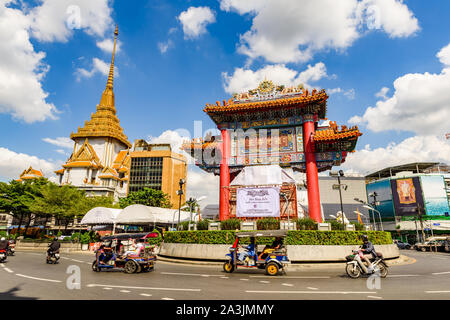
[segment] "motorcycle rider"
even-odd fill
[[[248,262],[247,260],[248,265],[254,265],[254,257],[256,254],[256,242],[254,237],[251,237],[250,240],[250,244],[247,246],[246,247],[240,246],[239,247],[246,250],[246,251],[240,253],[238,259],[241,261],[245,261],[248,257]]]
[[[52,252],[54,253],[58,253],[60,248],[60,244],[57,237],[54,237],[52,241],[49,246],[49,249],[47,251],[47,255],[50,256]]]
[[[375,249],[372,243],[368,240],[368,236],[363,234],[362,238],[363,240],[363,244],[360,251],[359,252],[361,259],[362,259],[367,263],[368,267],[368,272],[371,273],[373,272],[373,266],[371,262],[370,261],[370,256],[371,256],[376,259],[377,255]]]
[[[6,237],[2,237],[0,240],[0,250],[7,250],[9,246],[9,242],[4,238]]]

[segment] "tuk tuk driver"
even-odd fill
[[[247,257],[250,258],[254,259],[253,258],[256,254],[256,249],[255,238],[253,237],[250,238],[250,243],[249,245],[245,247],[239,246],[240,247],[246,250],[246,251],[239,253],[239,257],[237,258],[241,261],[244,261]]]
[[[135,249],[131,251],[127,251],[123,254],[123,258],[127,257],[129,255],[139,256],[141,252],[141,251],[145,249],[145,239],[139,239],[138,243],[135,245]]]
[[[275,239],[270,246],[266,246],[258,257],[258,260],[264,259],[267,257],[268,253],[272,253],[274,251],[278,249],[280,249],[283,244],[283,241],[281,237],[276,237]]]

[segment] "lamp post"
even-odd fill
[[[341,213],[342,218],[343,230],[345,230],[345,225],[344,214],[343,205],[341,188],[342,188],[343,186],[345,191],[347,189],[347,185],[343,184],[341,184],[340,177],[344,177],[344,173],[343,170],[339,170],[339,172],[331,171],[330,170],[329,175],[333,177],[337,177],[338,181],[338,183],[337,185],[333,185],[333,190],[336,186],[338,188],[339,192],[340,201]]]
[[[192,216],[192,209],[193,205],[198,204],[198,203],[206,198],[207,197],[203,196],[198,199],[192,198],[192,197],[188,200],[189,204],[190,212],[190,222],[188,228],[189,232],[191,230]]]
[[[380,221],[381,229],[381,231],[384,231],[383,225],[381,217],[381,213],[377,210],[371,206],[369,205],[365,205],[362,207],[364,207],[378,213]],[[374,223],[375,221],[375,214],[374,216]]]
[[[372,209],[372,207],[370,207],[369,208],[372,212],[373,222],[374,231],[376,229],[375,220],[375,215],[373,210]],[[359,202],[364,205],[368,205],[365,201],[361,200],[358,198],[354,198],[355,201]],[[369,223],[370,221],[370,210],[369,212]],[[364,206],[362,207],[368,208],[368,207]]]
[[[184,179],[180,179],[179,182],[180,189],[177,192],[177,193],[179,196],[179,208],[178,212],[179,212],[177,228],[178,229],[180,224],[181,210],[181,197],[183,194],[183,185],[185,184],[185,180]]]

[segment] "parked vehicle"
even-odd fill
[[[55,251],[49,251],[47,254],[46,259],[46,263],[49,264],[55,264],[59,263],[60,256],[59,251],[59,250]]]
[[[418,251],[426,252],[427,251],[445,251],[445,242],[447,238],[445,237],[430,237],[423,243],[415,243],[414,248]]]
[[[229,248],[230,253],[226,254],[227,259],[229,260],[224,263],[223,268],[226,273],[231,273],[239,267],[250,268],[265,269],[266,274],[272,276],[278,275],[279,271],[285,272],[285,268],[290,262],[287,256],[287,251],[286,247],[282,245],[282,239],[287,236],[287,230],[267,230],[265,231],[259,231],[237,232],[235,241],[233,246]],[[239,241],[244,238],[250,238],[252,242],[259,237],[274,237],[280,239],[280,245],[276,245],[274,248],[267,246],[261,251],[257,251],[257,245],[255,245],[255,249],[250,253],[241,251],[246,250],[239,245]],[[245,259],[240,259],[241,255],[245,255]]]
[[[0,263],[4,262],[6,260],[7,256],[6,250],[5,249],[1,249],[3,250],[0,250]]]
[[[444,239],[444,251],[446,252],[450,252],[450,237],[447,237],[445,241]]]
[[[132,273],[147,272],[154,269],[156,257],[153,246],[145,245],[138,255],[130,254],[124,255],[123,248],[140,239],[144,240],[148,238],[155,238],[159,236],[157,233],[126,233],[102,237],[102,244],[98,250],[96,250],[96,258],[92,265],[92,270],[96,272],[106,269],[121,269],[125,272],[130,274]]]
[[[394,242],[397,246],[400,249],[404,249],[408,250],[411,249],[411,245],[408,243],[403,242],[398,240],[394,240]]]
[[[346,272],[349,277],[354,278],[358,278],[362,275],[367,275],[379,273],[382,278],[386,277],[388,273],[388,267],[384,261],[382,254],[377,252],[377,258],[371,258],[370,261],[373,266],[373,272],[369,273],[368,269],[362,260],[359,254],[359,250],[353,250],[353,254],[346,257],[347,262],[346,267]]]

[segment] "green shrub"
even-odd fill
[[[316,230],[318,229],[318,225],[316,221],[310,218],[302,218],[296,220],[297,230]]]
[[[335,220],[330,220],[332,221],[325,221],[330,224],[331,224],[331,230],[336,230],[334,231],[340,230],[344,230],[343,224]]]
[[[210,221],[207,219],[203,220],[201,220],[197,222],[197,230],[208,230],[208,225]]]
[[[240,229],[240,222],[242,222],[238,219],[227,219],[229,220],[224,220],[220,222],[221,228],[221,230],[233,230]]]
[[[274,218],[264,218],[262,219],[257,220],[257,230],[276,230],[280,229],[280,221]]]
[[[180,230],[188,230],[189,225],[189,221],[183,221],[185,222],[180,222]]]
[[[81,238],[80,240],[81,244],[89,244],[91,241],[91,237],[88,232],[81,234]]]
[[[160,232],[156,229],[155,229],[151,232],[158,233],[158,237],[156,238],[147,238],[146,242],[151,245],[157,245],[159,246],[162,240],[162,237]]]
[[[393,244],[390,232],[370,231],[328,231],[306,230],[297,231],[288,231],[288,235],[283,242],[288,245],[353,245],[362,244],[361,237],[363,234],[367,234],[371,242],[375,245],[388,244]],[[169,243],[185,243],[208,244],[233,244],[235,237],[235,231],[229,230],[221,230],[219,231],[176,231],[166,232],[164,242]],[[257,238],[257,244],[272,244],[273,238],[262,238]],[[246,244],[250,240],[246,238],[242,243]]]
[[[355,230],[358,231],[363,231],[364,227],[364,225],[360,223],[354,223],[355,227]]]

